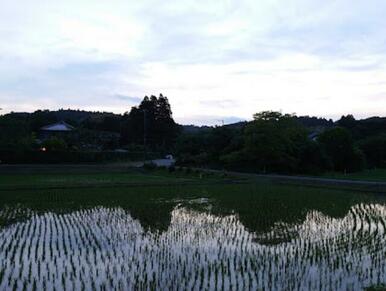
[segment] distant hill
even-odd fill
[[[119,132],[119,123],[123,115],[110,112],[91,111],[67,109],[61,109],[57,110],[39,110],[32,113],[24,112],[12,112],[1,116],[21,121],[27,121],[32,124],[32,128],[36,130],[41,126],[60,121],[65,121],[74,126],[81,126],[92,129]],[[313,131],[317,131],[338,125],[349,128],[355,137],[362,137],[366,135],[375,135],[386,131],[386,117],[371,117],[364,119],[352,120],[350,125],[347,121],[343,123],[341,119],[335,122],[331,119],[322,118],[313,116],[298,116],[297,119],[301,124]],[[197,133],[210,130],[215,126],[181,125],[182,131],[186,133]],[[228,128],[241,129],[249,122],[244,121],[223,125]]]
[[[205,126],[187,125],[181,125],[182,129],[184,133],[197,133],[210,130],[216,127],[214,126]],[[248,122],[246,121],[241,121],[243,122],[239,122],[223,125],[223,126],[227,128],[238,129],[240,129],[244,127]]]
[[[102,131],[120,132],[120,124],[122,115],[108,112],[96,112],[80,110],[62,109],[52,111],[48,110],[38,110],[32,113],[20,112],[13,112],[0,116],[0,119],[23,123],[25,128],[36,132],[42,127],[57,122],[64,121],[73,126]]]
[[[207,131],[213,128],[214,127],[209,126],[205,126],[187,125],[181,125],[182,131],[185,133],[198,133],[203,131]]]
[[[75,123],[79,124],[88,119],[99,120],[97,119],[102,119],[105,117],[115,117],[120,118],[122,115],[109,112],[97,112],[89,111],[77,110],[65,109],[61,109],[56,111],[52,111],[55,115],[58,120],[64,120]]]
[[[231,124],[227,124],[223,126],[229,128],[234,129],[241,129],[245,127],[248,123],[247,121],[241,121],[239,122],[233,123]]]

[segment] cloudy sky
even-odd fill
[[[253,113],[264,110],[281,110],[287,113],[306,114],[336,118],[343,114],[352,113],[358,118],[375,115],[386,115],[386,2],[382,0],[322,0],[318,1],[300,0],[201,1],[99,0],[0,0],[0,106],[3,113],[11,111],[31,111],[41,108],[55,109],[64,108],[111,111],[121,113],[136,105],[143,96],[162,93],[170,98],[175,119],[180,123],[216,124],[251,118]]]

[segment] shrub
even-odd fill
[[[68,147],[66,143],[63,139],[54,136],[43,142],[42,147],[46,148],[47,150],[54,151],[65,151],[67,148]]]

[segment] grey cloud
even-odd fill
[[[129,96],[120,94],[116,94],[114,95],[113,96],[113,97],[120,100],[129,102],[135,104],[139,104],[142,100],[144,98],[138,97]]]

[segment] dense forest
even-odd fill
[[[0,160],[6,162],[12,153],[21,152],[33,154],[43,149],[48,152],[76,152],[79,158],[81,153],[98,152],[154,152],[161,156],[167,153],[174,153],[180,165],[207,167],[265,173],[305,173],[316,174],[328,171],[353,172],[368,168],[379,168],[386,167],[386,118],[376,117],[358,120],[351,115],[343,116],[337,121],[314,117],[293,115],[270,111],[259,112],[253,115],[253,120],[228,125],[212,127],[208,126],[199,127],[191,125],[186,126],[178,125],[174,120],[168,98],[162,95],[145,97],[142,102],[122,115],[104,112],[94,112],[61,109],[57,111],[39,110],[32,113],[11,113],[0,116]],[[41,127],[57,122],[65,122],[75,128],[69,133],[41,137]]]

